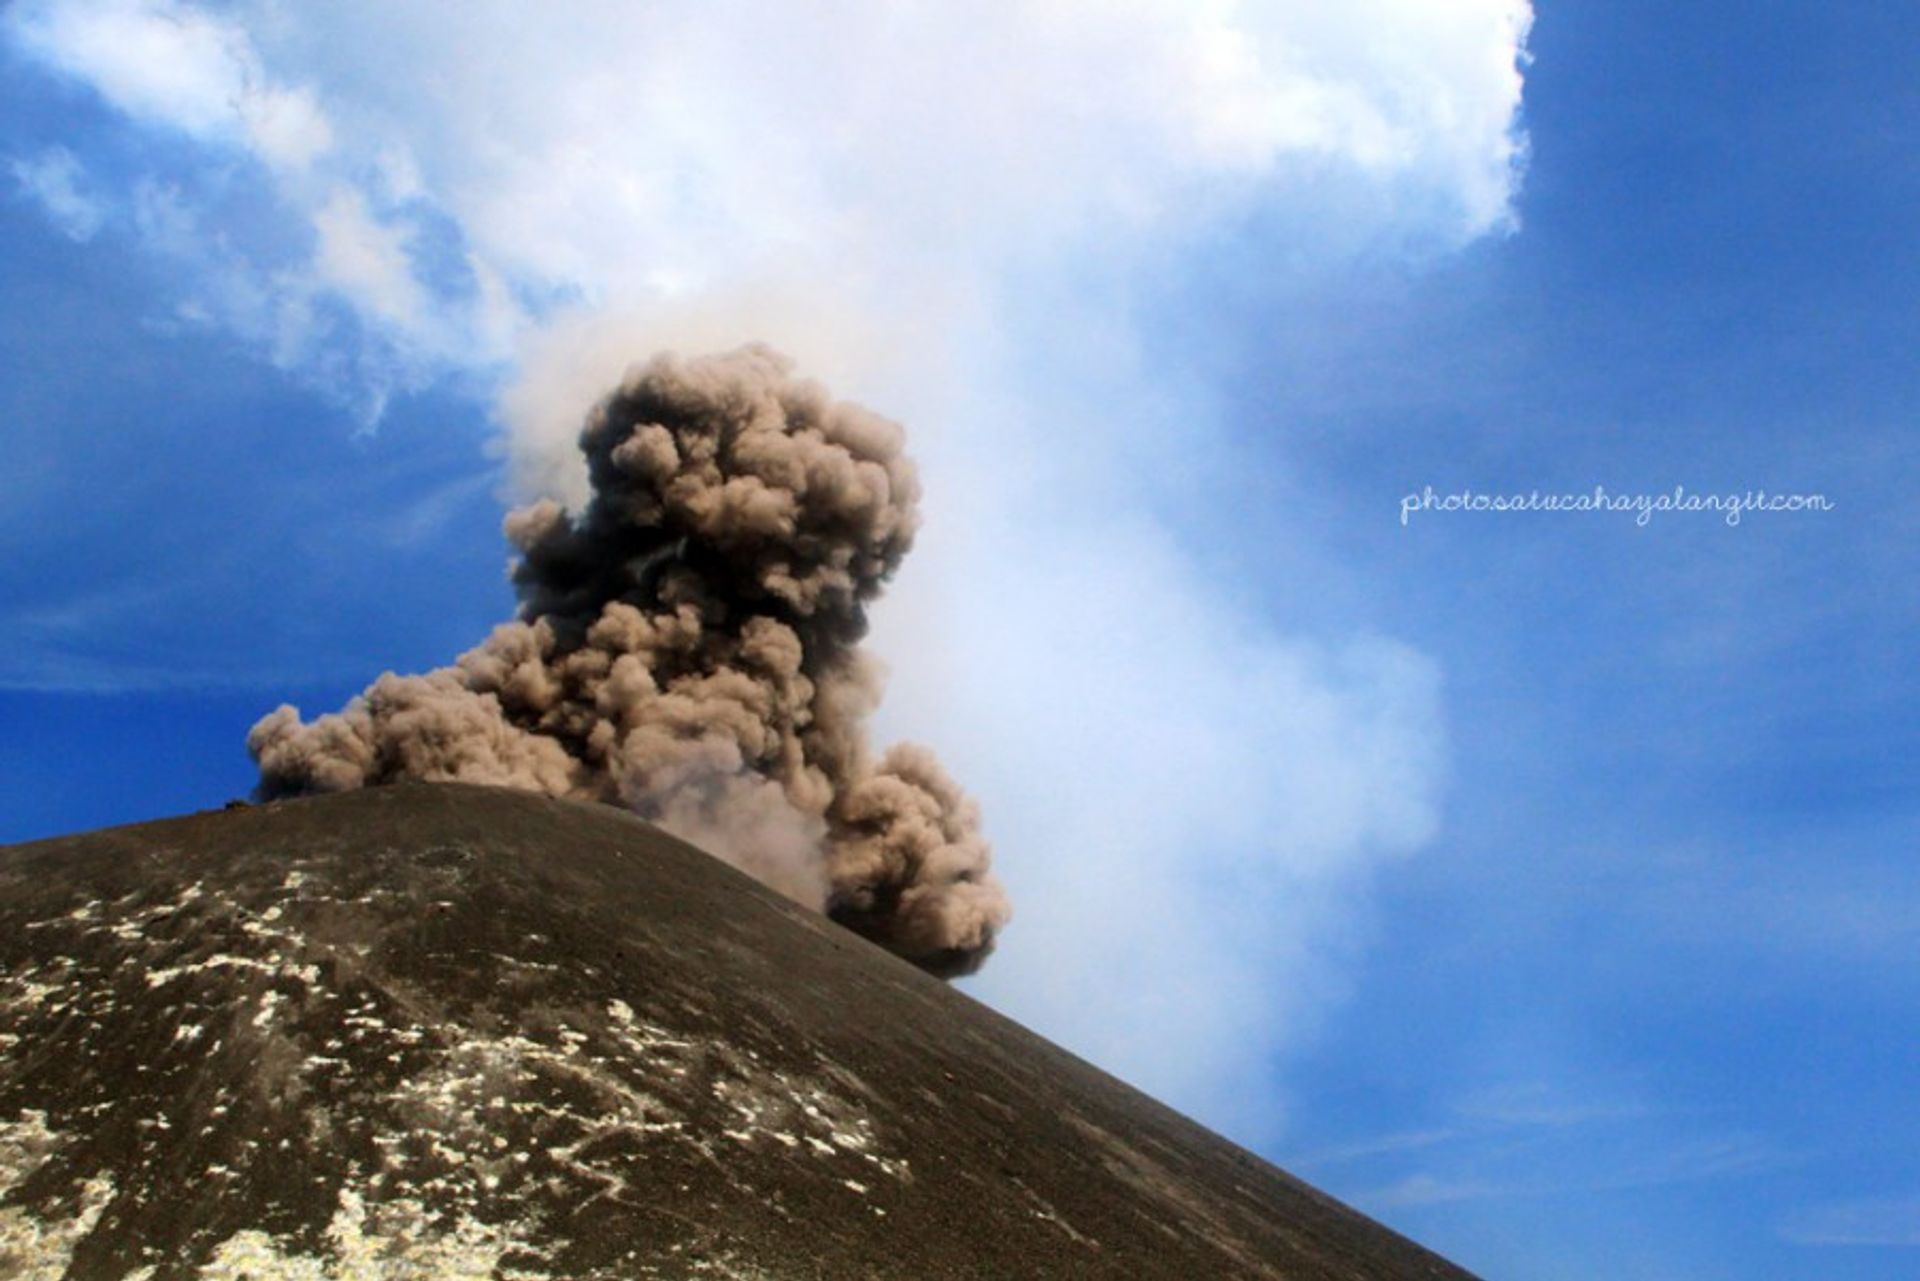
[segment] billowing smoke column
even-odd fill
[[[949,976],[977,969],[1010,911],[978,829],[977,811],[926,749],[900,744],[874,759],[864,725],[879,696],[878,674],[857,646],[866,629],[865,608],[907,552],[915,530],[918,481],[897,425],[793,376],[787,359],[755,345],[689,361],[663,355],[636,369],[591,414],[579,440],[588,462],[593,496],[578,514],[546,500],[510,513],[505,530],[522,555],[513,570],[520,615],[449,667],[414,676],[384,675],[340,712],[306,723],[287,705],[258,721],[248,738],[267,798],[417,779],[488,783],[627,806],[931,971]]]

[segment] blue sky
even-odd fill
[[[1898,1278],[1920,1268],[1920,922],[1914,732],[1916,311],[1914,15],[1900,5],[1539,5],[1372,0],[1344,22],[1306,5],[1087,7],[1072,21],[979,29],[935,4],[921,30],[824,3],[786,29],[743,6],[680,8],[619,31],[488,8],[457,36],[348,4],[326,17],[115,0],[109,42],[58,3],[15,6],[0,38],[0,337],[6,461],[0,510],[0,840],[214,806],[250,787],[245,727],[279,701],[332,709],[378,673],[444,663],[510,609],[497,522],[506,501],[568,483],[557,450],[583,397],[651,346],[780,341],[836,387],[906,421],[929,485],[927,533],[876,618],[875,643],[894,670],[884,727],[932,742],[982,801],[1018,917],[975,992],[1490,1278]],[[1410,492],[1581,490],[1823,493],[1831,512],[1716,514],[1398,513]],[[796,48],[840,74],[781,81]]]

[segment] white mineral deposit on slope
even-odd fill
[[[376,1129],[367,1136],[382,1160],[344,1179],[321,1252],[254,1227],[234,1232],[215,1246],[197,1275],[204,1281],[450,1281],[547,1281],[537,1265],[563,1247],[538,1200],[502,1185],[539,1156],[563,1173],[582,1202],[633,1192],[606,1138],[676,1146],[725,1167],[732,1146],[779,1145],[847,1190],[850,1209],[866,1202],[875,1174],[910,1182],[911,1168],[887,1143],[863,1081],[831,1062],[801,1073],[772,1066],[751,1049],[655,1024],[618,997],[563,1018],[549,1031],[500,1033],[413,1020],[375,994],[336,993],[323,978],[345,956],[341,948],[305,936],[291,917],[330,898],[290,876],[287,904],[259,910],[198,885],[110,920],[93,903],[30,923],[51,954],[0,979],[0,1008],[11,1021],[61,1010],[103,1032],[110,1026],[115,978],[191,1001],[190,983],[220,981],[251,994],[227,1013],[180,1003],[168,1044],[203,1059],[237,1037],[257,1063],[253,1085],[296,1106],[325,1074],[348,1069],[350,1053],[397,1063],[425,1049],[430,1059],[370,1103],[369,1114],[410,1118],[406,1129]],[[56,1281],[114,1200],[115,1186],[100,1173],[59,1191],[57,1215],[17,1205],[0,1208],[0,1276]],[[0,1125],[0,1199],[31,1177],[66,1141],[39,1111]],[[133,1118],[148,1150],[174,1146],[194,1126],[201,1137],[241,1121],[224,1086],[198,1121],[158,1112]],[[190,904],[250,950],[191,957],[179,940],[147,929]],[[250,1136],[234,1164],[210,1162],[181,1176],[218,1188],[246,1180],[250,1162],[270,1158]],[[751,1263],[724,1254],[658,1261],[670,1275],[758,1276]],[[712,1102],[723,1105],[729,1123],[703,1133],[688,1124],[693,1111]],[[115,1092],[77,1110],[98,1119],[135,1105]],[[300,1029],[316,1016],[336,1030],[316,1044]],[[149,1281],[154,1269],[142,1266],[121,1281]],[[500,1134],[504,1127],[532,1135],[516,1145]],[[634,1259],[635,1276],[653,1275],[650,1264]]]
[[[291,1252],[267,1233],[249,1229],[235,1234],[217,1247],[210,1261],[198,1271],[201,1281],[495,1281],[547,1281],[548,1273],[500,1266],[508,1249],[528,1250],[526,1243],[462,1214],[450,1230],[437,1227],[435,1218],[418,1201],[403,1199],[386,1203],[370,1211],[359,1192],[345,1187],[327,1231],[328,1257]]]
[[[99,1175],[81,1183],[76,1204],[68,1214],[40,1217],[22,1205],[0,1207],[0,1272],[14,1281],[61,1281],[68,1268],[75,1245],[90,1233],[113,1197],[113,1185]],[[65,1137],[47,1128],[45,1112],[26,1110],[10,1121],[0,1122],[0,1200],[9,1196],[37,1171],[65,1141]]]

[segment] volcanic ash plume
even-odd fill
[[[581,434],[593,495],[581,513],[546,500],[510,513],[505,532],[522,554],[513,567],[519,614],[451,666],[416,676],[384,675],[340,712],[306,723],[287,705],[262,718],[248,735],[264,797],[341,790],[411,778],[486,783],[627,806],[931,971],[948,976],[976,969],[1010,914],[972,805],[926,749],[899,744],[874,759],[865,728],[880,691],[877,672],[857,646],[866,629],[865,609],[911,546],[919,486],[897,425],[792,376],[789,361],[764,347],[690,360],[663,355],[636,369],[591,414]]]

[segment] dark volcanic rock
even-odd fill
[[[127,827],[0,850],[0,1276],[45,1278],[578,1278],[719,1276],[761,1278],[1464,1278],[1465,1274],[854,936],[620,811],[476,787],[406,785]]]

